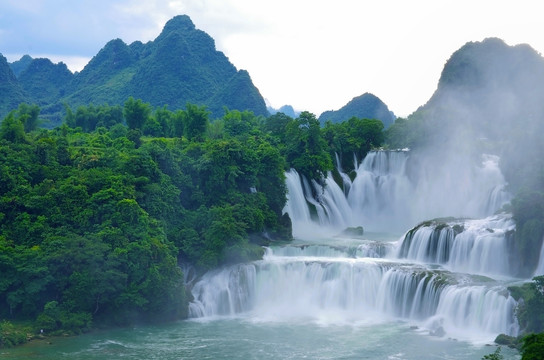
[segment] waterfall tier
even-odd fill
[[[509,201],[511,197],[505,190],[506,183],[498,165],[499,158],[491,155],[482,155],[481,161],[477,164],[467,161],[445,162],[439,166],[428,165],[421,161],[410,161],[410,151],[377,151],[369,153],[356,169],[353,181],[338,168],[343,183],[339,186],[329,173],[324,187],[303,178],[293,169],[287,173],[288,202],[284,210],[290,215],[293,225],[293,232],[296,237],[314,237],[319,234],[328,236],[333,235],[347,227],[362,226],[366,229],[378,231],[404,231],[415,224],[428,219],[447,216],[481,218],[491,215]],[[316,199],[311,194],[318,194]]]
[[[252,318],[270,321],[312,320],[320,323],[373,322],[399,319],[413,322],[434,331],[443,331],[460,336],[469,328],[475,332],[490,334],[504,333],[513,335],[517,334],[517,324],[514,317],[515,302],[500,284],[491,279],[456,273],[391,259],[362,257],[353,256],[352,248],[334,248],[316,245],[300,246],[269,249],[263,260],[249,264],[237,265],[207,273],[192,289],[194,300],[190,306],[190,315],[194,317],[227,316],[250,314]]]
[[[515,224],[508,213],[477,220],[437,220],[423,223],[408,232],[401,241],[398,251],[397,257],[432,264],[440,264],[452,271],[464,272],[494,276],[502,276],[513,277],[517,275],[517,265],[510,257],[509,242],[512,238]]]

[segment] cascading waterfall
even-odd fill
[[[292,244],[267,248],[263,260],[230,266],[207,273],[191,287],[193,298],[189,310],[191,317],[243,316],[258,321],[309,321],[321,324],[338,323],[366,324],[401,320],[415,325],[431,334],[469,340],[484,338],[487,342],[500,333],[516,335],[519,331],[515,314],[516,302],[506,290],[508,284],[515,281],[515,268],[508,257],[507,237],[514,225],[510,215],[489,216],[510,199],[504,189],[505,183],[498,167],[498,157],[484,155],[479,166],[458,162],[452,171],[447,166],[431,172],[425,167],[408,169],[410,153],[406,151],[370,152],[355,170],[356,175],[353,181],[339,169],[343,184],[339,186],[329,173],[325,187],[302,177],[294,169],[286,173],[288,200],[284,211],[290,215],[296,240]],[[480,220],[434,220],[415,227],[403,236],[383,238],[377,231],[399,234],[420,221],[445,215],[487,217]],[[344,232],[346,227],[365,227],[365,236],[354,238]]]
[[[397,256],[415,261],[443,265],[451,271],[466,272],[475,274],[508,276],[512,277],[516,275],[516,271],[510,264],[507,240],[509,235],[515,228],[515,224],[509,214],[500,214],[483,219],[469,220],[434,221],[422,224],[408,232],[401,241]]]
[[[429,270],[426,266],[400,262],[392,259],[372,258],[357,255],[347,248],[334,248],[324,245],[312,245],[307,247],[295,246],[267,250],[264,260],[248,264],[237,265],[206,274],[192,289],[194,300],[189,308],[192,317],[227,316],[250,314],[252,318],[271,321],[312,320],[321,323],[372,322],[396,319],[409,320],[433,330],[441,329],[461,337],[466,326],[473,331],[491,335],[501,333],[515,335],[517,331],[514,315],[515,301],[499,286],[491,280],[492,286],[470,285],[473,281],[470,275],[462,275],[443,270]]]
[[[498,165],[499,157],[491,155],[482,155],[481,161],[477,166],[470,162],[457,160],[453,163],[445,163],[431,171],[426,167],[416,162],[409,168],[410,151],[374,151],[369,153],[355,170],[356,175],[353,181],[349,183],[349,177],[338,169],[344,182],[343,189],[335,182],[330,174],[327,178],[325,188],[313,181],[314,193],[320,194],[319,199],[312,199],[310,185],[293,170],[287,173],[287,185],[290,196],[285,210],[292,218],[294,235],[307,234],[307,229],[317,225],[323,227],[321,234],[331,235],[347,227],[362,226],[366,229],[381,231],[385,229],[402,231],[421,221],[438,217],[449,216],[479,218],[491,215],[510,200],[511,196],[505,190],[506,183]],[[304,213],[291,211],[293,207],[308,208],[308,203],[315,209],[316,215],[312,217],[309,210]],[[305,197],[296,197],[301,192]],[[304,202],[294,204],[298,199]]]

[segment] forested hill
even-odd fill
[[[141,99],[153,106],[168,106],[172,108],[182,108],[187,103],[206,105],[215,119],[224,115],[224,108],[251,111],[257,115],[268,115],[264,100],[246,71],[236,69],[222,52],[216,50],[214,41],[206,32],[196,29],[189,16],[181,15],[168,21],[160,35],[154,40],[144,44],[138,41],[128,45],[119,39],[111,40],[91,60],[80,73],[70,74],[63,63],[55,65],[44,59],[30,59],[26,57],[12,64],[12,72],[5,68],[5,63],[0,62],[2,77],[0,84],[18,90],[1,92],[8,95],[0,105],[0,119],[22,99],[41,106],[41,117],[50,121],[49,128],[59,124],[64,113],[62,104],[66,103],[72,107],[93,104],[121,105],[130,96]],[[18,73],[16,81],[14,73]],[[9,83],[3,80],[9,78]]]
[[[385,128],[387,128],[392,125],[395,119],[395,115],[388,109],[387,105],[376,96],[369,93],[364,94],[354,98],[339,110],[333,111],[324,111],[319,117],[320,123],[323,125],[327,120],[336,123],[345,121],[352,117],[354,117],[381,120]]]

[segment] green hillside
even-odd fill
[[[75,108],[92,103],[96,105],[121,105],[130,96],[141,99],[153,106],[169,106],[173,108],[182,108],[188,103],[206,106],[211,112],[212,118],[220,118],[224,113],[224,108],[253,111],[257,115],[268,115],[264,100],[246,71],[236,69],[222,52],[216,50],[214,40],[206,33],[197,29],[188,16],[177,16],[167,22],[162,32],[155,40],[147,43],[135,42],[129,45],[118,39],[109,41],[79,73],[71,74],[63,63],[55,65],[46,59],[32,59],[26,56],[10,65],[18,72],[17,80],[5,60],[3,79],[0,84],[10,96],[0,102],[0,114],[5,115],[22,101],[24,92],[28,95],[26,101],[42,105],[42,116],[50,120],[48,127],[59,125],[64,114],[63,103]]]

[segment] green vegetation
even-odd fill
[[[513,286],[508,288],[511,294],[519,303],[517,310],[517,315],[520,325],[520,326],[524,333],[537,333],[544,332],[544,276],[538,276],[533,278],[533,282],[526,283],[521,286]]]
[[[284,164],[278,150],[271,146],[266,135],[255,126],[237,136],[224,132],[211,139],[204,133],[208,124],[207,111],[192,105],[175,113],[162,108],[151,113],[149,105],[130,98],[124,106],[82,106],[74,112],[67,106],[66,124],[53,130],[36,129],[37,107],[24,104],[8,115],[0,126],[0,318],[12,321],[29,320],[34,321],[34,332],[41,328],[48,334],[61,332],[78,333],[101,325],[123,325],[138,321],[156,321],[185,317],[187,300],[178,261],[192,262],[200,271],[233,261],[246,261],[261,256],[265,232],[272,236],[285,236],[291,232],[281,213],[285,201]],[[156,124],[159,137],[141,136],[151,128],[150,123]],[[181,131],[184,137],[171,137],[165,133]],[[229,112],[226,117],[234,117],[239,112]],[[10,345],[19,342],[9,337]],[[256,116],[244,113],[254,121]],[[5,330],[2,339],[9,339]],[[130,121],[129,129],[123,124]]]
[[[353,170],[355,165],[354,156],[357,158],[357,162],[360,162],[370,150],[380,147],[384,141],[384,126],[381,121],[372,119],[361,119],[353,117],[344,122],[334,124],[327,121],[323,130],[323,135],[329,147],[329,152],[333,157],[337,153],[340,159],[342,169],[347,173]]]
[[[15,325],[9,321],[3,320],[0,323],[0,348],[7,348],[22,344],[26,342],[33,337],[34,332],[31,326],[19,324]]]
[[[539,334],[530,334],[523,338],[523,343],[521,347],[521,352],[522,356],[521,360],[539,360],[544,358],[544,332]]]
[[[484,355],[482,358],[482,360],[500,360],[504,359],[503,355],[501,355],[501,347],[498,347],[492,354]]]

